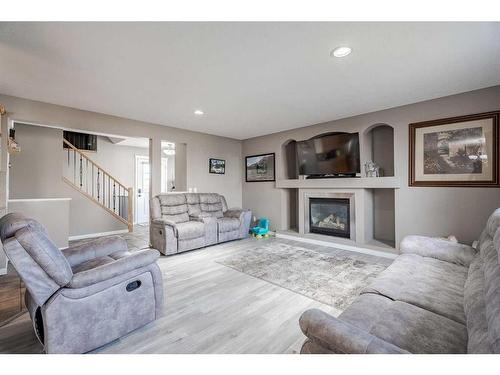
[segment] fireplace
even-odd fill
[[[350,238],[350,200],[342,198],[309,198],[309,231],[312,233],[317,233],[340,237]]]

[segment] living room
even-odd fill
[[[70,354],[98,359],[99,354],[131,354],[162,354],[159,364],[183,354],[277,354],[275,365],[307,372],[306,357],[326,369],[349,354],[402,354],[409,362],[424,357],[417,365],[436,367],[431,357],[408,354],[442,354],[440,366],[448,369],[450,354],[500,354],[500,43],[500,23],[487,17],[464,22],[460,17],[431,22],[424,17],[410,22],[403,13],[388,23],[384,17],[375,22],[291,18],[286,21],[234,22],[186,18],[182,21],[143,19],[94,19],[38,18],[0,21],[0,105],[1,135],[0,156],[0,354],[12,354]],[[247,364],[248,356],[238,356],[233,366]],[[381,356],[362,356],[367,366]],[[252,366],[264,366],[260,355]]]

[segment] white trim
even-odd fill
[[[7,274],[7,267],[3,268],[1,268],[0,271],[0,275],[3,275]]]
[[[70,241],[93,238],[111,235],[114,235],[128,233],[128,229],[124,229],[122,230],[118,230],[105,232],[97,233],[93,233],[81,235],[71,236],[67,239]]]
[[[150,159],[149,155],[147,155],[135,154],[134,167],[134,197],[133,201],[134,207],[134,219],[134,224],[143,224],[148,222],[139,222],[138,219],[138,201],[137,203],[138,197],[138,193],[137,180],[138,176],[137,174],[138,166],[138,162],[140,159],[147,160],[149,165],[150,163]],[[151,192],[152,191],[148,191],[148,200],[152,198],[151,193]],[[151,167],[150,169],[150,178],[151,180],[152,172]],[[151,190],[151,186],[148,188]]]
[[[73,198],[28,198],[24,199],[9,199],[8,202],[33,202],[52,201],[68,201],[72,199]]]
[[[367,248],[349,245],[340,243],[336,243],[327,241],[323,241],[315,239],[281,233],[277,232],[276,235],[277,238],[281,238],[307,243],[324,246],[345,250],[366,254],[386,258],[390,259],[394,259],[399,255],[386,252],[371,249]]]
[[[98,132],[90,130],[83,129],[77,128],[69,128],[62,125],[57,125],[45,124],[36,122],[20,120],[16,119],[10,119],[12,125],[13,127],[16,123],[29,125],[49,128],[68,131],[77,132],[101,136],[119,138],[130,138],[151,139],[144,136],[129,136],[120,134],[106,133]],[[109,116],[101,113],[97,114],[102,115]]]

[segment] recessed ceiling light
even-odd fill
[[[201,110],[196,110],[195,109],[194,114],[198,116],[201,116],[205,113]]]
[[[330,55],[336,57],[340,58],[349,55],[352,51],[353,50],[349,47],[345,46],[340,46],[342,47],[338,47],[333,50],[332,51]]]

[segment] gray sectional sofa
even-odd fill
[[[150,233],[152,246],[165,255],[174,254],[232,240],[247,238],[252,215],[251,211],[242,209],[228,209],[225,198],[221,195],[214,193],[171,193],[156,196],[151,200],[150,211],[151,218]]]
[[[118,237],[105,237],[60,251],[50,239],[44,227],[36,221],[25,217],[18,213],[10,213],[0,219],[0,236],[7,256],[25,284],[27,289],[25,298],[27,308],[32,319],[35,332],[46,353],[84,353],[108,343],[160,317],[163,312],[163,290],[162,275],[156,261],[159,257],[158,251],[151,249],[129,252],[125,241]]]
[[[402,254],[337,318],[316,309],[305,311],[300,319],[300,327],[307,338],[302,347],[301,353],[500,353],[500,208],[490,216],[475,248],[443,239],[418,236],[408,236],[402,242],[400,247]]]

